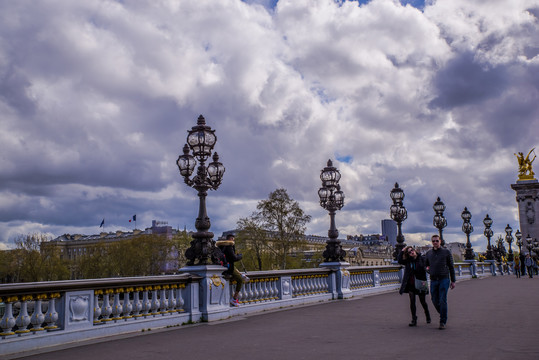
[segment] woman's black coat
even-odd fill
[[[405,259],[402,258],[403,252],[401,251],[398,256],[398,263],[405,266],[403,278],[399,292],[401,294],[409,292],[406,286],[408,282],[411,275],[420,280],[427,280],[427,277],[425,263],[425,257],[418,253],[415,260],[409,256]],[[412,267],[415,263],[415,269]]]

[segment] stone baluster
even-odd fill
[[[303,296],[307,295],[307,276],[301,276],[301,280],[300,284],[301,290],[301,295]]]
[[[351,271],[350,280],[350,289],[356,289],[358,288],[359,278],[358,273],[352,272]]]
[[[243,303],[244,303],[245,293],[245,289],[247,285],[248,284],[244,283],[238,295],[238,300],[240,304]],[[231,294],[233,293],[234,289],[231,285],[230,287],[230,290]]]
[[[113,289],[107,289],[104,291],[103,298],[102,311],[101,315],[102,317],[101,321],[103,322],[107,322],[113,320],[109,317],[112,313],[112,306],[110,303],[110,294],[113,293]]]
[[[151,286],[146,286],[144,289],[143,293],[142,308],[142,315],[146,317],[147,316],[148,316],[151,309],[151,303],[149,299],[149,291],[153,290]]]
[[[255,294],[253,290],[253,289],[255,282],[256,281],[252,280],[248,282],[247,285],[249,285],[249,291],[246,291],[247,297],[247,302],[253,302],[253,301]]]
[[[313,293],[317,294],[321,293],[321,288],[320,284],[321,275],[314,275],[313,284]]]
[[[46,324],[47,324],[44,328],[48,331],[54,330],[58,328],[59,327],[55,324],[58,320],[59,316],[57,310],[56,312],[56,307],[55,300],[60,297],[60,293],[54,293],[49,295],[48,300],[48,308],[44,319]]]
[[[291,276],[291,293],[293,297],[296,297],[297,295],[297,276]]]
[[[178,285],[177,294],[176,300],[177,302],[176,307],[180,313],[185,311],[183,307],[185,303],[182,293],[183,289],[185,289],[186,285],[187,284],[180,284]]]
[[[16,296],[11,296],[6,298],[0,298],[0,301],[3,301],[5,304],[4,315],[0,321],[0,328],[3,330],[0,334],[4,339],[7,336],[13,335],[16,333],[11,330],[16,324],[16,320],[13,314],[13,303],[19,300]]]
[[[302,296],[305,295],[305,276],[299,276],[299,290],[298,295]]]
[[[278,300],[279,298],[279,293],[278,286],[279,278],[273,278],[272,284],[273,294],[273,299]]]
[[[160,288],[162,287],[158,286],[154,286],[152,290],[151,309],[151,315],[155,316],[159,314],[159,311],[158,311],[160,304],[157,293]]]
[[[163,285],[160,290],[160,294],[159,299],[160,297],[160,302],[159,313],[163,315],[169,314],[168,313],[168,306],[169,302],[166,296],[166,294],[167,290],[171,287],[168,285]]]
[[[310,295],[315,293],[314,286],[314,277],[313,275],[309,275],[306,280],[307,282],[307,291]]]
[[[264,293],[264,301],[270,301],[270,283],[271,279],[269,278],[265,278],[264,281],[263,285]]]
[[[241,290],[239,295],[239,299],[240,303],[248,303],[248,294],[249,284],[251,283],[245,283]]]
[[[292,277],[293,291],[293,296],[296,297],[300,295],[300,288],[299,284],[300,280],[300,276],[294,276]]]
[[[42,311],[42,300],[46,298],[46,294],[39,294],[38,296],[37,294],[34,304],[34,311],[32,315],[30,320],[32,325],[31,329],[34,333],[38,331],[42,331],[45,329],[41,326],[44,322],[44,317],[45,317]]]
[[[266,297],[265,290],[265,279],[261,278],[263,279],[259,279],[259,293],[260,291],[259,301],[261,302],[265,301]]]
[[[100,324],[101,322],[100,315],[101,317],[102,310],[101,306],[99,304],[99,296],[103,294],[103,290],[95,290],[94,293],[94,324]]]
[[[327,293],[328,289],[327,280],[327,275],[321,275],[319,276],[320,288],[320,293]]]
[[[255,301],[258,302],[262,301],[263,295],[263,291],[261,286],[263,281],[263,279],[257,279],[255,283]]]
[[[123,307],[121,306],[120,299],[120,295],[124,290],[121,288],[119,288],[114,290],[113,296],[114,298],[112,307],[112,311],[111,316],[112,314],[112,320],[117,321],[117,320],[121,320],[122,318]]]
[[[257,300],[258,302],[262,302],[264,299],[264,295],[263,284],[264,280],[262,279],[258,279],[257,284],[257,289],[258,293]]]
[[[177,284],[173,284],[169,286],[168,293],[168,312],[171,313],[177,312],[177,302],[175,296],[175,292],[178,287],[178,285]]]
[[[328,280],[329,282],[329,275],[325,274],[327,275],[323,275],[323,279],[322,277],[323,283],[323,293],[327,293],[329,290],[329,285]]]
[[[16,319],[17,330],[15,333],[20,335],[31,332],[27,328],[31,321],[30,317],[28,313],[28,301],[33,299],[31,295],[22,296],[20,301],[21,303],[19,314]]]
[[[122,318],[126,320],[133,317],[131,314],[133,310],[133,304],[131,303],[130,296],[134,289],[131,287],[127,288],[126,288],[124,293],[123,294],[123,301],[122,314],[123,314]]]
[[[140,296],[139,295],[142,290],[143,292],[143,287],[136,287],[134,292],[133,295],[133,317],[136,319],[142,316],[141,312],[143,308],[143,304],[140,300]]]

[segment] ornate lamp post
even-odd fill
[[[322,187],[319,189],[318,193],[320,200],[320,205],[329,212],[330,220],[330,228],[328,231],[329,240],[327,241],[326,250],[322,253],[326,263],[327,262],[345,262],[344,258],[346,254],[342,247],[338,238],[339,233],[335,225],[335,217],[336,211],[341,209],[344,205],[344,194],[340,189],[339,181],[341,177],[339,170],[334,167],[331,160],[328,160],[327,165],[321,172],[320,178],[322,182]]]
[[[179,156],[177,163],[180,173],[184,178],[186,184],[198,191],[199,203],[199,212],[195,224],[197,232],[192,235],[191,247],[186,250],[185,255],[188,261],[186,265],[193,266],[197,260],[199,265],[206,265],[213,252],[214,248],[212,241],[214,234],[209,231],[211,225],[206,209],[206,201],[207,191],[211,189],[216,190],[221,183],[223,175],[225,171],[223,164],[219,162],[219,157],[217,153],[213,153],[212,162],[206,167],[205,162],[211,157],[213,148],[217,140],[214,129],[206,125],[204,117],[200,115],[197,121],[197,125],[188,130],[187,142],[183,149],[183,155]],[[197,159],[199,164],[196,174],[192,179],[191,176],[197,163]]]
[[[508,255],[508,256],[507,260],[511,262],[512,261],[514,260],[513,253],[511,247],[511,245],[514,239],[512,235],[512,229],[509,224],[508,224],[506,228],[505,229],[506,234],[505,239],[509,246]]]
[[[488,214],[487,214],[483,221],[483,223],[485,227],[484,234],[487,238],[488,243],[487,246],[487,251],[486,256],[487,260],[494,260],[494,257],[492,248],[490,240],[493,235],[493,232],[491,228],[493,221],[489,216]]]
[[[470,233],[473,232],[473,227],[470,221],[472,216],[470,212],[468,210],[466,206],[461,214],[461,217],[463,220],[462,230],[466,235],[467,238],[465,254],[465,260],[473,260],[474,258],[474,253],[471,245],[470,238]]]
[[[523,246],[522,235],[518,228],[517,231],[515,234],[516,240],[517,238],[516,243],[519,249],[519,255],[521,271],[521,275],[525,275],[525,268],[524,261],[524,257],[522,253],[522,244]]]
[[[396,240],[397,242],[393,256],[396,261],[399,253],[405,246],[404,242],[404,238],[401,227],[403,221],[407,219],[407,211],[403,204],[403,200],[405,196],[403,191],[396,182],[394,188],[390,191],[390,196],[393,202],[390,208],[390,215],[393,220],[397,223],[398,228],[398,232]]]
[[[522,235],[518,228],[516,234],[515,232],[516,242],[517,247],[518,245],[519,251],[519,256],[522,250],[521,249],[523,243],[522,242]]]
[[[445,210],[445,205],[440,199],[440,197],[437,197],[437,199],[433,206],[435,213],[433,220],[433,225],[438,229],[441,242],[441,246],[445,246],[445,242],[443,238],[442,230],[447,226],[447,221],[443,214]]]

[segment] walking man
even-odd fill
[[[448,313],[447,298],[448,288],[454,289],[456,280],[452,255],[448,249],[442,248],[439,235],[433,235],[431,239],[433,248],[426,253],[426,262],[427,270],[430,274],[431,286],[431,299],[434,306],[440,315],[439,329],[441,330],[445,329]]]
[[[527,269],[529,277],[532,278],[533,278],[534,268],[533,270],[533,265],[534,263],[532,257],[531,259],[529,252],[526,256],[525,261],[525,265]]]

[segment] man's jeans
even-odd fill
[[[447,320],[447,295],[450,284],[450,279],[448,278],[438,280],[431,280],[431,284],[430,288],[431,294],[431,298],[434,306],[440,315],[440,323],[446,324]]]

